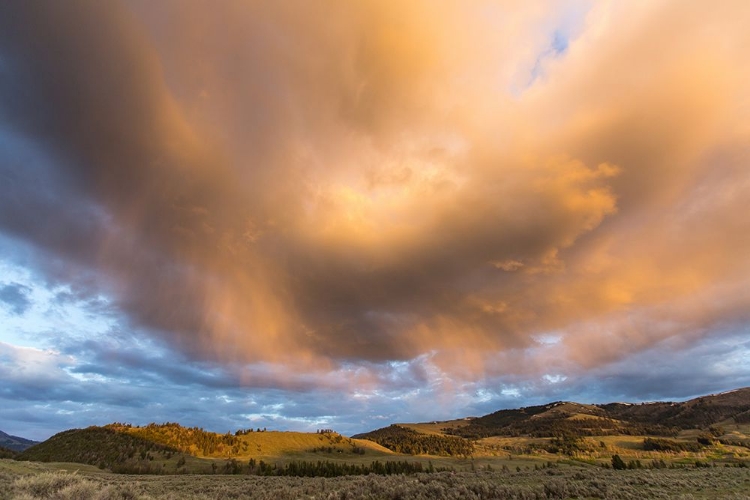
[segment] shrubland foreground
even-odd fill
[[[0,500],[12,499],[25,500],[51,498],[62,500],[151,499],[360,499],[548,499],[582,498],[633,499],[652,498],[713,499],[717,498],[736,499],[750,498],[750,469],[726,467],[641,470],[619,470],[565,465],[515,471],[440,472],[429,474],[379,476],[375,475],[321,478],[208,475],[137,476],[105,473],[95,468],[70,464],[45,464],[0,460]]]

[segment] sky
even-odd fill
[[[750,385],[750,30],[750,2],[738,1],[427,1],[72,1],[4,2],[0,7],[0,431],[40,440],[62,430],[117,421],[136,424],[171,421],[219,432],[244,428],[310,431],[328,427],[349,435],[398,422],[444,420],[559,400],[586,402],[678,400]]]

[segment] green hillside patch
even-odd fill
[[[445,435],[451,429],[455,429],[469,425],[474,418],[470,417],[444,421],[436,421],[420,423],[398,423],[399,426],[411,429],[423,434],[428,434]]]
[[[503,410],[471,420],[469,424],[464,426],[444,429],[445,433],[471,439],[478,439],[496,436],[521,437],[559,437],[567,435],[588,436],[595,436],[619,434],[637,434],[632,425],[608,418],[606,412],[592,405],[584,405],[575,403],[557,402],[542,406],[537,406],[508,410]]]
[[[633,404],[614,403],[600,406],[612,417],[636,423],[681,429],[706,428],[726,422],[741,423],[746,419],[750,422],[750,388],[743,388],[723,393],[705,396],[679,403],[669,402],[661,402]]]
[[[115,472],[132,473],[159,473],[165,466],[163,461],[171,459],[177,460],[178,451],[168,446],[139,437],[116,431],[110,428],[93,426],[85,429],[73,429],[57,434],[49,439],[26,450],[17,456],[16,460],[46,462],[73,462],[92,465]]]
[[[680,441],[668,439],[650,438],[645,438],[643,442],[643,449],[646,451],[657,451],[678,453],[683,452],[700,452],[705,446],[707,446],[697,441]]]
[[[355,436],[355,438],[371,440],[394,452],[415,455],[462,456],[470,456],[474,450],[474,446],[472,442],[459,437],[447,436],[432,434],[423,434],[412,429],[394,424],[388,427]]]

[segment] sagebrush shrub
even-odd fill
[[[12,488],[16,496],[14,498],[22,494],[26,494],[34,498],[50,498],[59,491],[67,487],[86,480],[74,474],[59,472],[43,472],[33,475],[20,477],[13,481]]]

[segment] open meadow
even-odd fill
[[[406,499],[558,499],[572,498],[633,499],[656,498],[707,499],[750,499],[750,469],[733,467],[687,468],[652,470],[615,470],[596,467],[559,465],[550,467],[504,471],[446,472],[382,476],[374,475],[328,478],[270,477],[239,475],[121,475],[102,472],[95,468],[73,464],[45,464],[0,460],[0,500],[25,500],[51,498],[62,500],[149,499]]]

